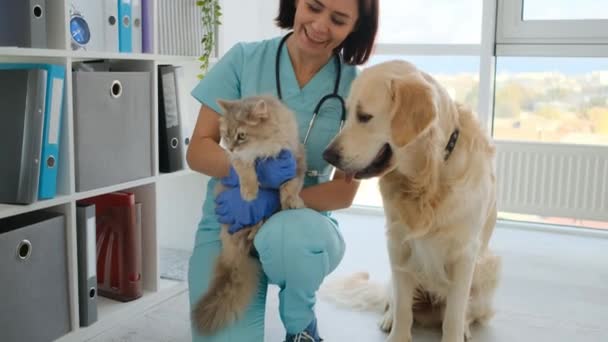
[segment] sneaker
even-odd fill
[[[294,335],[290,334],[287,334],[285,342],[319,342],[324,340],[320,337],[317,328],[317,321],[315,316],[312,321],[303,331],[298,333]]]

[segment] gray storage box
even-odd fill
[[[68,333],[70,328],[69,304],[65,225],[64,215],[46,212],[33,212],[0,220],[0,342],[45,342],[52,341]]]
[[[152,160],[151,113],[151,77],[149,72],[82,72],[73,72],[75,144],[76,191],[80,192],[152,176],[153,172]]]

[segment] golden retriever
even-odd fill
[[[496,221],[494,158],[495,148],[471,111],[452,100],[443,87],[429,75],[406,61],[389,61],[364,69],[353,83],[347,100],[348,116],[343,129],[324,151],[324,158],[349,176],[358,179],[378,177],[387,224],[387,244],[392,275],[392,289],[386,297],[385,314],[380,326],[389,333],[387,342],[410,342],[412,323],[442,326],[442,342],[461,342],[470,337],[470,323],[487,320],[493,315],[492,300],[498,280],[500,259],[489,251],[488,246]],[[362,294],[361,287],[370,286],[365,275],[359,275],[341,284],[340,291],[352,301],[357,301],[355,293]]]

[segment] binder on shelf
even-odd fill
[[[141,0],[142,4],[142,51],[145,53],[154,53],[154,26],[153,5],[152,0]]]
[[[59,150],[61,131],[61,125],[63,109],[65,70],[64,66],[52,65],[45,65],[44,67],[48,73],[46,101],[45,102],[45,113],[41,159],[40,163],[41,165],[39,185],[38,199],[50,199],[56,196],[58,172],[59,160],[60,162]]]
[[[39,158],[40,168],[38,186],[38,199],[50,199],[56,197],[58,170],[60,159],[59,153],[60,147],[61,129],[61,125],[63,114],[63,106],[65,87],[65,67],[60,65],[48,64],[36,64],[22,63],[12,64],[9,63],[5,64],[0,64],[0,70],[19,70],[42,69],[47,73],[45,101],[43,108],[43,134],[41,144],[41,150]]]
[[[118,8],[116,0],[103,0],[104,6],[104,16],[103,20],[104,28],[104,47],[105,51],[114,52],[119,52],[119,23]]]
[[[0,203],[30,204],[36,201],[38,197],[39,179],[41,166],[40,161],[42,146],[47,80],[47,71],[43,69],[0,69],[0,103],[2,103],[0,131]]]
[[[81,192],[152,176],[151,95],[150,89],[151,77],[149,72],[84,72],[73,72],[74,133],[75,145],[75,167],[76,191]]]
[[[95,205],[78,202],[76,213],[77,235],[78,280],[79,306],[80,327],[89,326],[96,322],[98,318],[97,301],[96,250],[96,226]]]
[[[69,15],[68,30],[71,37],[71,50],[99,51],[118,52],[118,8],[116,0],[104,0],[100,1],[80,0],[71,0]]]
[[[132,26],[131,36],[132,44],[132,53],[142,53],[142,0],[131,0],[131,4],[132,12],[131,10]]]
[[[132,7],[131,0],[118,0],[118,8],[119,26],[118,30],[119,34],[119,51],[121,52],[128,53],[132,52]]]
[[[177,99],[177,88],[174,67],[170,65],[160,65],[158,69],[159,73],[158,81],[159,121],[159,168],[162,173],[174,172],[182,169],[182,154],[183,146],[182,142],[179,109]]]
[[[0,0],[0,46],[9,46],[27,48],[47,48],[47,21],[46,0]]]
[[[197,119],[192,117],[192,113],[195,113],[191,109],[188,102],[190,94],[185,78],[184,67],[177,66],[173,68],[176,81],[176,92],[178,107],[181,139],[182,147],[181,152],[183,169],[188,168],[187,158],[186,160],[187,151],[194,128]]]
[[[126,192],[116,192],[98,196],[81,201],[81,202],[95,205],[96,237],[96,263],[98,295],[125,302],[139,298],[143,295],[142,258],[142,240],[141,203],[136,203],[134,194]]]

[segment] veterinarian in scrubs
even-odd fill
[[[212,336],[200,336],[193,326],[193,341],[208,342],[264,342],[264,323],[267,285],[279,285],[280,316],[287,333],[286,341],[320,341],[314,309],[316,292],[325,277],[337,267],[344,254],[345,246],[336,222],[329,212],[351,206],[358,187],[358,182],[347,182],[339,170],[331,178],[331,168],[322,158],[323,150],[339,131],[342,115],[342,106],[337,96],[325,101],[319,110],[306,142],[308,173],[301,195],[307,208],[273,213],[280,206],[278,190],[260,189],[257,199],[247,203],[241,198],[239,186],[227,190],[216,198],[213,192],[217,182],[234,177],[226,151],[219,145],[219,118],[221,112],[216,99],[238,99],[252,95],[271,94],[277,96],[296,113],[301,141],[306,136],[315,108],[324,96],[335,93],[345,99],[356,74],[356,65],[364,64],[370,56],[376,35],[378,19],[378,0],[281,0],[277,23],[280,27],[293,30],[292,34],[258,42],[236,44],[226,53],[191,93],[202,105],[187,155],[190,168],[210,176],[189,267],[190,306],[194,307],[209,285],[213,272],[215,260],[222,248],[219,235],[221,222],[230,222],[231,232],[267,219],[255,238],[254,243],[263,271],[257,292],[244,316],[231,325]],[[271,177],[279,184],[295,175],[285,170],[296,164],[292,154],[284,153],[278,158],[260,162],[257,171]],[[216,213],[216,199],[222,205],[221,216]]]

